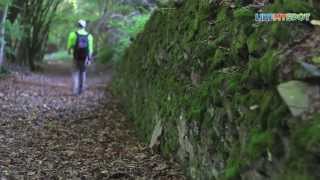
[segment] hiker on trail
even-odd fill
[[[67,46],[69,54],[73,53],[73,62],[74,66],[73,77],[73,93],[76,95],[80,95],[83,91],[86,78],[86,65],[92,60],[93,48],[93,36],[89,33],[86,30],[86,21],[82,20],[78,20],[78,30],[74,32],[71,32],[68,39],[68,44]]]

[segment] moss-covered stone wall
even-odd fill
[[[277,0],[273,3],[258,9],[240,1],[231,4],[215,0],[185,0],[178,3],[172,3],[155,11],[145,28],[127,51],[123,61],[119,64],[113,90],[121,97],[130,117],[134,120],[140,135],[146,142],[150,142],[155,131],[160,131],[156,137],[158,148],[165,156],[175,158],[183,164],[187,175],[192,179],[241,179],[245,180],[256,179],[308,180],[320,178],[319,170],[320,160],[319,156],[320,132],[320,119],[314,114],[304,121],[302,117],[293,117],[277,91],[277,84],[296,78],[282,73],[282,68],[289,60],[290,55],[282,56],[289,49],[315,30],[307,23],[291,23],[256,23],[254,16],[257,11],[272,12],[311,12],[313,17],[318,15],[319,9],[312,8],[309,3],[301,0]]]

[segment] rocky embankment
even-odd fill
[[[174,157],[184,164],[186,173],[193,179],[222,179],[249,180],[280,179],[285,180],[300,179],[320,179],[319,169],[320,119],[319,114],[319,65],[320,47],[319,28],[311,25],[307,22],[292,22],[257,23],[254,18],[256,12],[298,12],[311,13],[313,18],[319,17],[319,10],[308,1],[292,0],[253,2],[235,1],[184,0],[186,1],[173,1],[167,6],[160,7],[154,12],[143,33],[140,34],[127,51],[125,57],[118,67],[117,79],[114,83],[114,89],[123,99],[129,114],[140,129],[140,135],[151,147],[169,157]]]

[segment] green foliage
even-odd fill
[[[7,35],[11,37],[9,38],[14,41],[18,41],[22,39],[23,35],[22,27],[21,26],[21,22],[20,24],[19,20],[17,20],[12,23],[10,21],[6,21],[6,25],[5,23]]]
[[[99,58],[102,62],[107,61],[112,57],[113,61],[115,62],[119,62],[120,58],[121,59],[126,48],[128,48],[132,39],[136,37],[138,33],[142,31],[146,23],[150,17],[150,15],[148,14],[144,14],[142,15],[136,16],[131,19],[131,20],[127,21],[125,20],[121,21],[117,20],[111,21],[108,22],[110,27],[113,28],[117,29],[121,32],[124,33],[116,43],[110,47],[110,45],[104,45],[100,51],[102,54],[98,56],[100,57]]]
[[[62,9],[62,10],[66,8],[66,7],[70,7],[68,9],[72,17],[76,17],[79,19],[85,19],[89,21],[93,21],[98,19],[99,17],[103,15],[101,11],[106,8],[106,4],[101,2],[101,0],[89,0],[91,1],[83,0],[67,0],[69,1],[64,1],[64,3]],[[111,0],[107,0],[109,1]]]
[[[44,60],[51,61],[57,61],[55,60],[63,61],[67,61],[72,59],[72,55],[69,55],[67,51],[60,51],[56,52],[53,52],[55,53],[45,55]]]
[[[99,0],[89,0],[91,1],[83,0],[65,0],[57,10],[57,14],[52,22],[51,30],[49,36],[49,43],[57,45],[61,50],[66,48],[66,43],[69,33],[77,30],[77,22],[79,19],[83,19],[89,22],[89,27],[91,22],[95,22],[101,18],[103,9],[107,6]]]
[[[98,57],[97,58],[100,63],[105,64],[106,64],[111,61],[114,55],[114,53],[115,53],[113,48],[107,44],[108,45],[103,46],[100,50],[98,54]]]
[[[109,10],[115,13],[119,13],[125,15],[127,15],[136,10],[135,7],[134,7],[131,5],[117,3],[113,3],[109,8]]]
[[[31,70],[36,70],[36,63],[41,62],[43,59],[46,48],[46,45],[48,41],[48,35],[54,18],[56,14],[57,9],[62,2],[62,0],[25,0],[27,1],[18,2],[18,0],[14,6],[17,6],[18,11],[17,16],[20,23],[21,21],[21,28],[23,32],[23,36],[19,42],[16,58],[21,64],[28,65]]]
[[[10,74],[10,71],[2,66],[0,68],[0,77],[3,76]]]
[[[0,7],[4,7],[12,2],[12,0],[1,0],[0,3]]]
[[[49,37],[48,43],[58,45],[59,48],[64,49],[66,48],[66,43],[69,33],[76,30],[76,22],[83,17],[79,16],[81,15],[76,14],[74,10],[73,9],[73,3],[64,1],[57,11],[57,15],[55,16],[51,26],[52,27],[50,32]]]
[[[8,40],[10,44],[7,45],[5,49],[7,55],[14,56],[16,55],[16,49],[18,44],[22,39],[24,35],[23,28],[20,22],[19,23],[19,19],[16,19],[12,24],[10,21],[6,21],[5,27],[6,29],[6,36],[7,42]]]
[[[150,16],[149,12],[138,7],[134,3],[130,4],[121,2],[114,0],[107,1],[99,0],[90,1],[82,0],[72,0],[68,1],[64,1],[58,10],[58,14],[53,22],[51,31],[49,37],[49,43],[57,45],[61,49],[65,49],[66,44],[66,40],[70,32],[77,30],[76,22],[80,19],[84,19],[88,21],[90,26],[89,31],[94,30],[90,33],[94,33],[95,47],[99,48],[94,50],[98,52],[98,61],[102,63],[106,63],[111,61],[116,62],[122,57],[124,51],[139,32],[143,30],[145,24]],[[120,33],[116,35],[119,36],[119,40],[111,44],[106,42],[109,36],[113,36],[113,34],[107,34],[107,32],[97,32],[94,26],[98,23],[107,24],[108,28],[117,29]],[[122,15],[125,18],[113,20],[113,18],[105,19],[105,13]],[[142,15],[132,16],[127,16],[133,11],[138,11],[142,12]]]
[[[143,30],[146,23],[149,19],[150,18],[150,14],[144,14],[146,15],[137,16],[133,18],[133,22],[134,22],[132,26],[127,28],[128,33],[130,36],[135,38],[137,34],[138,33],[142,31]]]

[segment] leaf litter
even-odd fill
[[[153,152],[136,138],[133,123],[128,120],[119,108],[117,99],[106,89],[95,87],[93,83],[82,96],[74,96],[70,94],[69,77],[66,73],[62,75],[30,74],[26,76],[16,73],[17,74],[0,79],[0,180],[38,179],[50,179],[54,180],[67,179],[75,180],[110,179],[149,180],[153,179],[174,180],[181,180],[185,179],[179,165],[175,162],[166,160],[159,155]],[[53,80],[59,82],[59,86],[54,86]],[[38,81],[39,77],[45,77],[45,81]],[[109,73],[103,76],[111,76]]]

